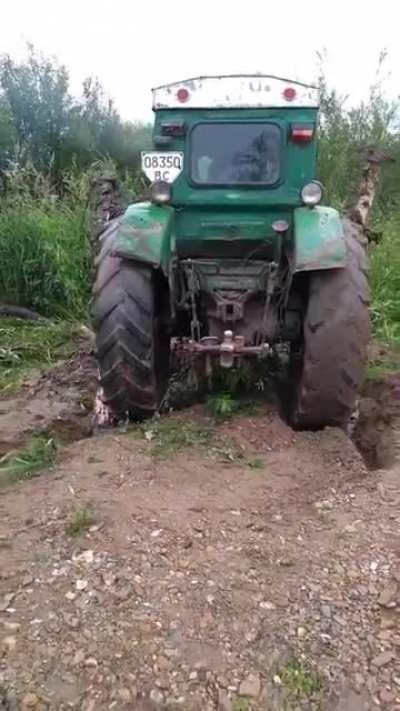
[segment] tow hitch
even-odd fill
[[[234,335],[231,330],[224,331],[223,340],[219,341],[217,337],[209,336],[202,337],[198,342],[192,339],[184,338],[175,342],[175,350],[198,355],[215,356],[219,356],[220,360],[220,365],[225,368],[231,368],[234,364],[235,358],[246,356],[254,356],[260,358],[265,357],[270,351],[270,346],[266,343],[254,346],[245,345],[245,338],[241,335]]]

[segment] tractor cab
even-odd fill
[[[314,181],[316,170],[316,126],[318,106],[318,91],[314,87],[274,77],[256,76],[207,77],[166,85],[153,90],[153,106],[155,113],[153,137],[155,151],[142,154],[142,167],[151,183],[151,196],[154,203],[171,205],[177,208],[175,224],[177,252],[186,256],[227,255],[245,257],[263,242],[274,237],[273,222],[285,220],[291,225],[293,208],[302,205],[304,200],[320,196],[320,187]]]

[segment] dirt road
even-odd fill
[[[83,438],[90,430],[88,407],[93,391],[90,362],[84,355],[33,383],[21,397],[0,403],[0,452],[26,439],[27,432],[40,430],[64,439],[55,468],[30,481],[0,488],[0,709],[78,709],[83,711],[163,709],[241,711],[400,709],[400,478],[399,377],[379,391],[385,402],[393,402],[390,429],[377,394],[362,409],[358,441],[376,439],[368,459],[386,466],[369,471],[354,444],[340,430],[296,434],[280,419],[273,404],[257,412],[245,412],[217,426],[200,405],[149,424]]]

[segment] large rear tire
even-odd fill
[[[111,248],[118,221],[114,221],[107,229],[102,239],[102,247],[97,260],[97,273],[93,291],[93,321],[96,338],[96,350],[104,401],[118,417],[126,416],[139,420],[152,416],[159,407],[167,386],[169,369],[169,337],[163,332],[160,314],[168,299],[161,292],[156,276],[151,267],[113,256]]]
[[[292,389],[291,421],[297,429],[317,429],[328,425],[344,426],[353,412],[363,380],[367,358],[367,348],[370,332],[369,311],[368,307],[370,294],[367,277],[368,265],[364,248],[359,240],[358,228],[349,221],[344,221],[343,225],[347,249],[347,265],[341,269],[311,273],[309,277],[307,305],[303,325],[303,337],[298,349],[291,355]]]

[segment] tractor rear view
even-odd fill
[[[335,209],[321,205],[323,187],[315,180],[316,168],[318,93],[316,88],[272,76],[199,77],[153,90],[154,126],[154,151],[142,153],[142,169],[151,182],[149,202],[132,204],[120,218],[110,222],[102,237],[94,293],[94,319],[100,375],[105,401],[116,415],[142,419],[155,413],[167,388],[172,347],[180,354],[190,353],[211,370],[215,362],[228,369],[244,359],[264,358],[278,344],[288,344],[290,380],[289,409],[292,425],[301,428],[318,428],[328,425],[345,425],[354,408],[365,369],[369,329],[367,263],[355,224],[341,218]]]

